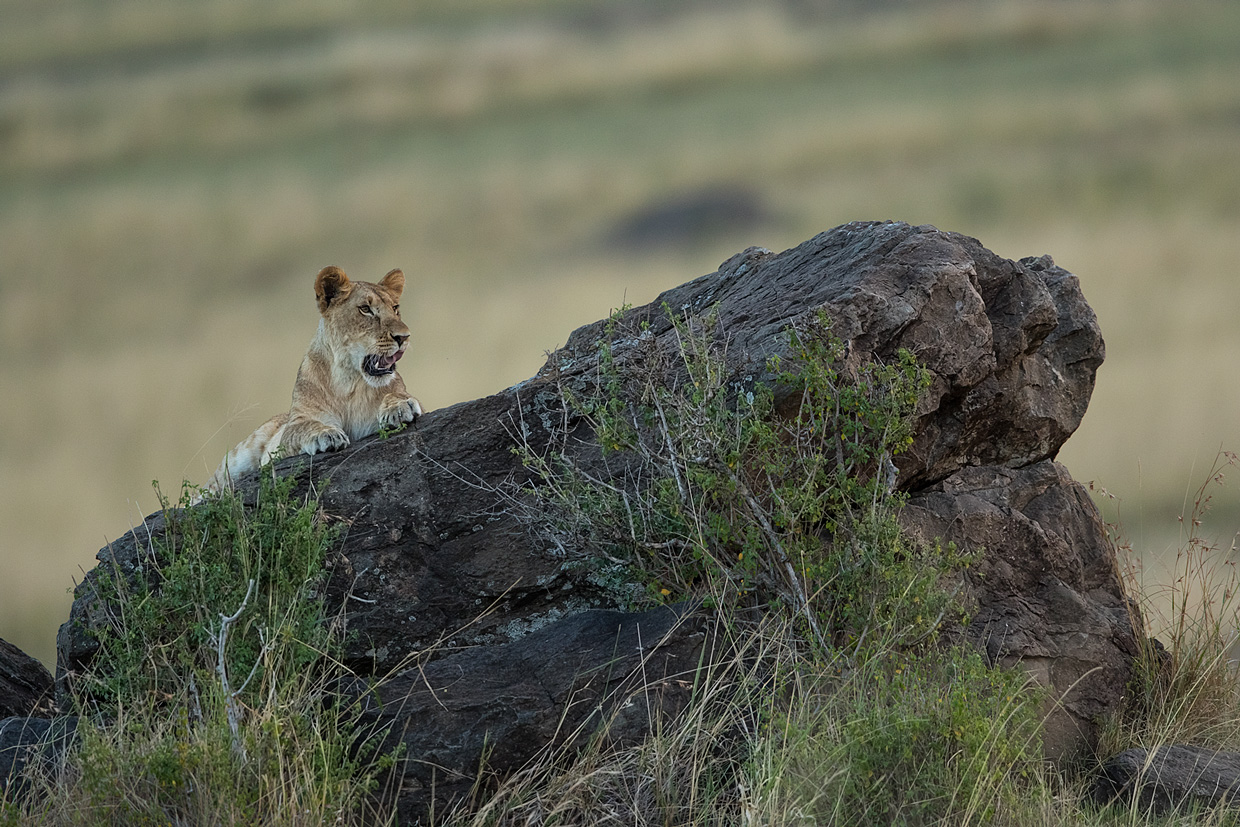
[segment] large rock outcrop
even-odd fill
[[[660,307],[694,313],[716,308],[736,376],[763,377],[768,357],[786,350],[788,324],[823,309],[855,359],[886,359],[907,347],[932,371],[933,383],[920,405],[913,448],[900,457],[898,484],[913,495],[906,520],[910,530],[985,549],[982,578],[973,583],[976,617],[964,634],[978,641],[995,661],[1022,663],[1063,697],[1047,729],[1050,753],[1068,755],[1092,744],[1098,716],[1116,706],[1128,678],[1135,637],[1103,528],[1092,502],[1052,458],[1084,415],[1103,353],[1102,335],[1074,277],[1048,259],[1003,260],[969,237],[898,223],[851,223],[826,232],[782,254],[752,248],[726,261],[718,271],[666,292],[650,305],[633,311],[664,344],[677,335]],[[383,690],[388,723],[438,776],[411,776],[403,806],[408,814],[423,811],[433,797],[450,798],[467,791],[485,748],[495,771],[516,768],[547,744],[548,726],[584,697],[580,722],[630,703],[636,669],[645,683],[674,683],[695,664],[709,637],[699,615],[623,614],[598,590],[576,578],[560,552],[531,533],[498,494],[527,475],[511,449],[518,438],[541,453],[565,416],[559,386],[585,388],[598,369],[597,343],[609,330],[602,320],[577,330],[536,377],[494,395],[429,413],[409,432],[359,443],[334,455],[286,460],[276,470],[331,480],[322,494],[322,508],[349,521],[330,593],[346,606],[353,636],[348,660],[361,674],[383,674],[416,663]],[[102,621],[90,574],[83,582],[59,641],[61,691],[90,660],[94,645],[85,630]],[[100,552],[101,562],[132,574],[163,519],[157,516]],[[637,343],[620,337],[610,347],[617,360],[629,359]],[[571,437],[586,437],[584,422],[568,419]]]

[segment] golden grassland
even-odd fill
[[[0,635],[50,661],[73,577],[103,543],[157,508],[149,481],[203,480],[229,446],[286,404],[297,364],[315,328],[312,274],[331,262],[364,279],[400,265],[412,279],[404,307],[415,337],[401,373],[428,409],[479,396],[529,376],[574,327],[700,274],[751,243],[779,250],[846,220],[893,218],[966,232],[1007,258],[1046,253],[1080,276],[1109,346],[1088,417],[1061,457],[1080,480],[1096,480],[1123,499],[1121,514],[1139,548],[1158,551],[1190,482],[1222,446],[1232,448],[1240,400],[1234,367],[1240,287],[1240,6],[1218,2],[935,3],[868,14],[828,4],[587,2],[292,3],[209,0],[168,13],[136,0],[40,5],[0,1],[0,385]],[[616,243],[616,228],[646,209],[719,191],[738,193],[754,210],[658,243]]]

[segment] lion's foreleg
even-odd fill
[[[402,392],[386,395],[380,405],[378,415],[378,424],[381,429],[392,429],[399,428],[404,424],[414,422],[423,412],[419,401],[406,393]]]

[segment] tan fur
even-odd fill
[[[399,318],[399,300],[406,281],[401,270],[393,269],[379,283],[353,282],[338,267],[326,267],[316,276],[315,293],[321,317],[318,330],[298,371],[289,412],[273,417],[228,453],[206,488],[217,490],[231,485],[231,479],[260,467],[276,455],[311,454],[338,449],[385,428],[412,422],[423,412],[418,401],[410,395],[395,368],[409,337],[409,329]]]

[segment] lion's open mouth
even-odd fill
[[[403,355],[405,348],[401,348],[389,355],[371,354],[364,357],[362,367],[365,373],[376,377],[388,375],[394,372],[396,363]]]

